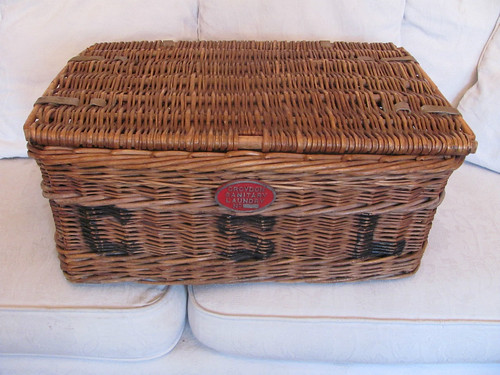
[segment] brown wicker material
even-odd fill
[[[43,175],[42,193],[50,200],[56,225],[56,240],[63,270],[70,281],[83,282],[133,281],[175,284],[231,283],[253,281],[298,281],[325,282],[400,277],[417,271],[437,206],[441,202],[448,177],[476,147],[475,135],[407,52],[390,44],[307,42],[167,42],[98,43],[70,60],[36,104],[24,127],[30,155],[36,158]],[[255,181],[267,185],[276,195],[270,205],[256,212],[237,212],[217,204],[215,197],[220,186],[236,180]]]

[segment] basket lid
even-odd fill
[[[305,42],[208,41],[188,42],[157,41],[153,42],[124,42],[95,44],[70,60],[36,104],[24,127],[27,142],[35,145],[50,146],[153,150],[214,151],[248,149],[275,152],[359,154],[465,155],[476,150],[475,136],[457,110],[452,107],[410,54],[390,43]]]

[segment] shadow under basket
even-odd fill
[[[436,209],[442,200],[449,176],[477,146],[472,132],[406,50],[385,43],[299,42],[158,42],[98,43],[70,61],[39,100],[25,125],[29,154],[37,160],[43,176],[42,192],[50,201],[56,227],[56,242],[63,272],[70,281],[87,283],[131,281],[170,284],[198,284],[267,281],[298,282],[331,282],[402,277],[414,273],[419,267]]]

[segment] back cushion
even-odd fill
[[[493,30],[500,11],[500,0],[407,0],[402,27],[401,44],[415,57],[451,103],[456,106],[464,93],[476,80],[476,66],[487,41]]]
[[[376,1],[362,0],[344,0],[340,1],[322,0],[257,0],[253,1],[239,0],[200,0],[200,38],[206,40],[327,40],[360,41],[378,41],[399,43],[401,22],[404,9],[404,0],[380,0]]]

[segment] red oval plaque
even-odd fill
[[[238,180],[229,182],[219,187],[215,195],[216,202],[220,205],[234,211],[243,212],[253,212],[261,210],[272,204],[276,196],[275,192],[273,188],[261,182],[249,180]]]

